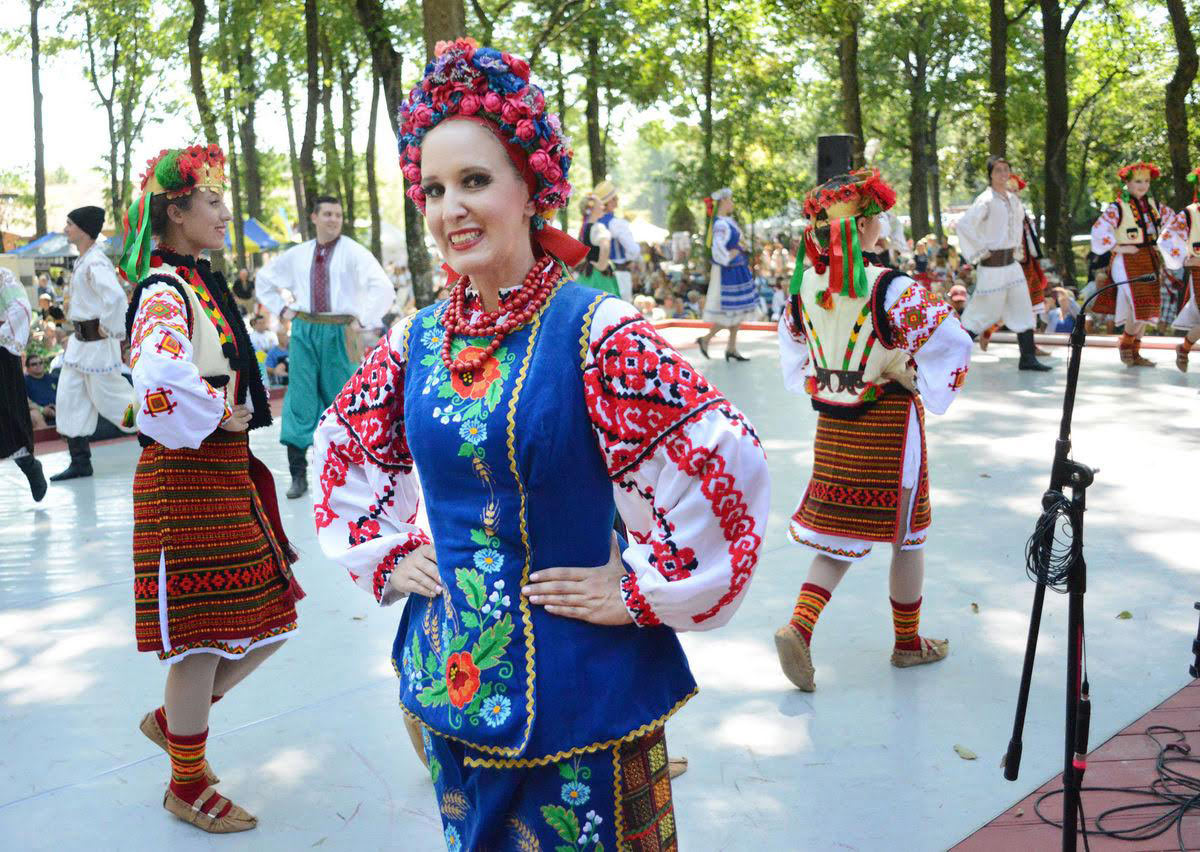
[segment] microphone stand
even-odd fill
[[[1063,820],[1062,825],[1062,850],[1072,852],[1076,849],[1081,786],[1086,767],[1087,746],[1090,723],[1090,704],[1087,679],[1084,673],[1084,595],[1086,591],[1086,565],[1083,553],[1083,516],[1086,509],[1086,492],[1098,470],[1070,459],[1072,418],[1086,333],[1086,311],[1091,302],[1102,293],[1128,283],[1156,280],[1156,275],[1150,274],[1097,289],[1083,304],[1072,332],[1062,417],[1053,460],[1049,487],[1042,499],[1044,520],[1061,508],[1072,531],[1066,578],[1068,601],[1068,643],[1066,681]],[[1037,566],[1037,577],[1023,667],[1012,734],[1003,765],[1005,779],[1017,780],[1022,753],[1022,739],[1042,614],[1057,522],[1040,523],[1030,544]],[[1063,491],[1069,488],[1071,493],[1069,501]]]

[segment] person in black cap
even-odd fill
[[[67,318],[75,328],[66,348],[56,398],[57,430],[66,438],[71,460],[67,469],[50,478],[53,482],[92,475],[88,437],[96,431],[99,414],[126,431],[133,431],[133,388],[121,375],[121,353],[127,298],[111,262],[96,242],[103,224],[105,213],[101,207],[87,206],[70,211],[64,230],[69,241],[78,249],[80,256],[72,272]]]

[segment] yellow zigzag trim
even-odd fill
[[[583,320],[580,341],[580,346],[581,368],[586,368],[587,355],[590,341],[590,330],[594,314],[601,302],[611,297],[607,294],[603,294],[595,298],[585,313]]]
[[[622,736],[608,740],[602,741],[541,757],[499,760],[464,756],[463,762],[465,766],[475,768],[494,768],[507,769],[540,767],[567,759],[579,754],[594,752],[616,746],[643,736],[660,728],[672,716],[698,693],[698,687],[696,687],[663,715]]]
[[[402,364],[408,365],[409,340],[412,327],[416,314],[401,321],[405,323],[400,338],[399,354]],[[435,316],[438,314],[435,310]]]
[[[624,840],[626,829],[623,812],[623,805],[624,793],[622,783],[622,775],[620,761],[620,748],[618,744],[613,746],[614,792],[614,829],[619,850]]]

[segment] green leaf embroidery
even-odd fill
[[[602,841],[597,841],[594,848],[594,852],[604,852],[604,847]]]
[[[455,573],[457,586],[466,595],[468,602],[473,609],[480,609],[486,601],[486,593],[483,576],[480,572],[474,569],[458,568]]]
[[[429,766],[432,781],[436,784],[441,772],[441,766],[436,757],[430,757]]]
[[[567,763],[558,763],[558,769],[561,777],[568,782],[575,780],[576,774],[573,767]]]
[[[433,651],[429,651],[426,657],[424,667],[427,673],[436,678],[440,677],[442,673],[439,658],[435,655]]]
[[[563,845],[559,845],[555,847],[555,852],[577,852],[577,847],[573,846]]]
[[[454,388],[450,382],[445,382],[438,388],[438,398],[448,398],[454,396],[455,394]]]
[[[458,634],[452,638],[447,648],[447,653],[452,654],[461,650],[466,645],[468,638],[466,634]]]
[[[475,664],[481,671],[499,664],[504,652],[508,645],[513,627],[510,615],[505,615],[498,623],[482,632],[471,650],[471,657]]]
[[[485,547],[490,546],[491,541],[484,531],[477,529],[472,529],[470,532],[470,536],[473,543],[481,547]]]
[[[460,615],[463,625],[469,629],[477,629],[481,626],[477,616],[474,612],[464,611]]]
[[[541,813],[547,822],[561,838],[571,844],[570,849],[574,850],[574,845],[580,835],[580,825],[574,812],[558,805],[546,805],[541,807]]]
[[[447,688],[444,681],[437,681],[430,687],[419,692],[416,697],[418,701],[422,706],[429,707],[438,707],[449,703],[449,697]]]
[[[421,357],[420,363],[422,366],[429,367],[435,366],[436,364],[440,363],[440,359],[437,355],[431,354],[427,354]]]
[[[493,382],[489,387],[485,398],[487,407],[491,410],[494,410],[500,402],[503,385],[503,380],[498,380]]]
[[[463,711],[465,715],[470,716],[476,715],[479,711],[480,706],[483,700],[490,696],[492,687],[491,683],[485,683],[477,692],[472,701]]]

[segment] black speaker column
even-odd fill
[[[853,159],[853,136],[846,134],[819,136],[817,142],[817,185],[822,184],[836,176],[847,173],[852,169]]]

